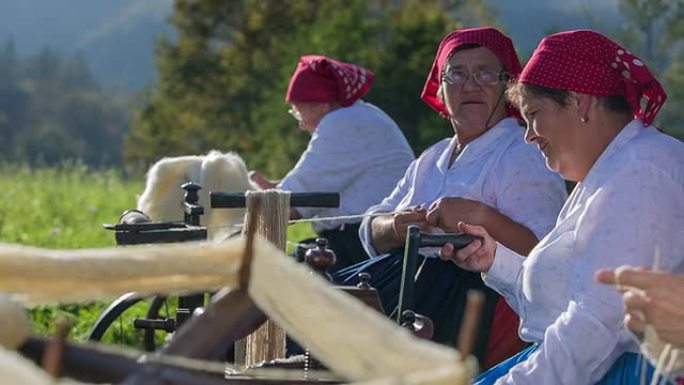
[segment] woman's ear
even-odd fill
[[[596,104],[597,98],[591,95],[581,93],[573,92],[571,100],[573,101],[573,105],[577,108],[578,118],[582,123],[588,122],[589,118],[589,114],[593,104]]]

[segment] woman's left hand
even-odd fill
[[[623,293],[623,301],[626,309],[625,324],[632,332],[639,336],[643,335],[646,325],[653,326],[661,339],[672,344],[676,347],[684,347],[684,285],[684,276],[638,268],[623,266],[614,270],[610,269],[600,270],[596,273],[596,280],[601,283],[616,285]]]
[[[445,197],[436,201],[429,207],[426,219],[429,226],[434,227],[438,227],[447,232],[461,232],[458,228],[459,222],[463,222],[473,225],[485,226],[492,208],[478,201],[461,198],[449,197]]]

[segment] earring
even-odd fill
[[[585,117],[581,117],[580,120],[582,123],[586,123],[587,122],[587,118]]]

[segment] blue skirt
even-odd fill
[[[628,352],[619,357],[615,363],[597,385],[640,385],[642,370],[646,368],[646,375],[647,383],[650,383],[653,375],[654,369],[650,364],[644,362],[645,359],[638,354]],[[512,367],[528,359],[538,348],[540,344],[534,344],[507,360],[482,373],[473,380],[473,385],[488,385],[493,384],[500,378],[506,375]]]

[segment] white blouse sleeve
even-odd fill
[[[521,294],[518,289],[521,285],[524,257],[511,250],[498,242],[494,260],[488,272],[482,275],[483,280],[487,286],[491,287],[504,297],[513,310],[521,317],[524,309],[519,306],[521,300],[517,297]]]
[[[682,183],[656,168],[647,165],[638,169],[622,170],[591,196],[577,224],[572,258],[576,258],[574,271],[568,271],[572,278],[568,290],[573,295],[569,306],[547,329],[539,349],[527,360],[512,368],[497,384],[592,384],[601,379],[617,359],[631,343],[631,337],[622,324],[624,312],[620,293],[612,287],[596,283],[593,276],[598,268],[615,268],[621,265],[651,266],[657,247],[662,254],[661,269],[681,271],[684,266],[681,253],[684,204]],[[533,308],[533,303],[522,303],[518,306]],[[519,280],[517,291],[522,290]]]
[[[383,199],[381,203],[370,207],[365,214],[381,213],[385,213],[394,211],[409,192],[414,180],[416,167],[418,160],[414,160],[409,166],[403,178],[397,184],[389,196]],[[370,223],[374,217],[365,217],[361,223],[359,230],[359,238],[365,250],[371,258],[379,256],[372,246],[371,237],[371,228]]]
[[[354,164],[365,159],[359,154],[358,141],[344,135],[345,128],[335,124],[326,124],[322,123],[314,133],[306,149],[295,166],[283,179],[278,186],[282,189],[292,191],[340,191],[359,173]]]

